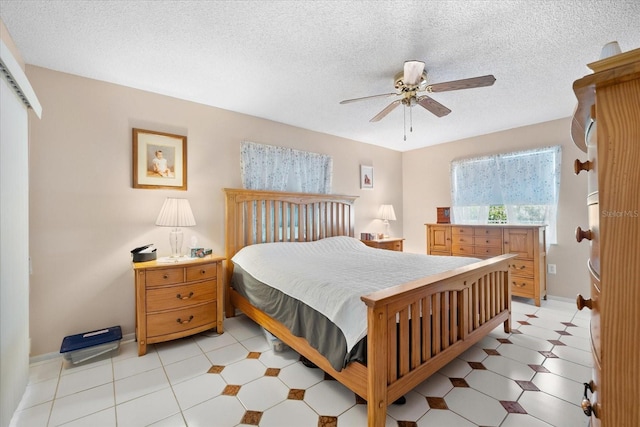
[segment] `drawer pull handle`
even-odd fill
[[[577,242],[581,242],[583,239],[592,240],[592,234],[591,230],[583,230],[578,226],[576,229],[576,238]]]
[[[590,310],[593,309],[593,300],[589,299],[585,299],[579,294],[576,299],[576,303],[578,310],[581,310],[586,307],[590,309]]]
[[[593,391],[591,383],[586,383],[585,381],[584,386],[584,392],[583,399],[581,403],[582,411],[583,409],[584,414],[589,417],[593,414],[593,408],[587,394],[589,392],[593,393]]]
[[[205,269],[201,269],[203,270],[200,270],[200,272],[202,275],[206,274],[206,270]]]
[[[163,279],[167,279],[170,277],[166,274],[164,274],[163,277]]]
[[[187,324],[191,322],[193,320],[194,316],[192,314],[187,320],[183,320],[180,318],[176,319],[177,323],[182,324]]]
[[[176,297],[178,299],[184,300],[192,298],[194,294],[194,292],[190,292],[189,295],[185,296],[180,295],[182,294],[177,294]]]
[[[526,283],[524,282],[520,284],[516,283],[518,282],[512,281],[512,283],[514,286],[522,288],[526,286]]]
[[[592,168],[592,163],[589,161],[582,162],[581,163],[579,159],[576,159],[574,163],[574,171],[577,176],[583,170],[589,172]]]

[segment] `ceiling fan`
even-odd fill
[[[489,86],[493,85],[496,79],[493,75],[488,75],[434,84],[427,84],[427,73],[424,69],[425,62],[413,60],[404,62],[404,70],[396,74],[394,78],[394,85],[396,92],[382,94],[344,100],[339,103],[343,104],[383,97],[400,96],[400,98],[393,101],[369,121],[378,122],[401,104],[409,108],[418,104],[438,117],[448,116],[451,110],[427,95],[418,95],[422,93],[433,93],[464,89]],[[409,110],[411,115],[411,108]]]

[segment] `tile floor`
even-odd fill
[[[294,351],[273,352],[261,329],[245,316],[225,320],[225,334],[206,333],[183,339],[151,346],[146,356],[137,357],[136,342],[123,343],[117,356],[72,367],[61,358],[37,363],[30,367],[30,381],[19,408],[14,415],[11,426],[119,426],[181,426],[346,427],[366,426],[366,405],[350,391],[318,370],[304,367]],[[579,407],[585,381],[591,377],[591,356],[588,338],[588,312],[577,312],[573,303],[548,300],[540,308],[520,299],[512,304],[514,333],[505,335],[501,327],[406,395],[407,404],[389,406],[386,426],[391,427],[464,427],[471,426],[529,427],[548,426],[568,427],[587,426],[588,420]]]

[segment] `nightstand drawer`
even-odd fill
[[[211,279],[215,279],[217,270],[217,264],[213,263],[198,266],[186,267],[186,281],[190,282],[193,281]]]
[[[177,333],[205,325],[210,323],[214,328],[216,320],[216,303],[212,302],[205,304],[191,307],[179,310],[149,314],[147,316],[147,337],[152,337]]]
[[[162,311],[164,310],[177,309],[201,303],[212,301],[216,299],[216,280],[185,285],[161,287],[148,290],[146,300],[147,312]]]
[[[177,268],[172,268],[152,270],[146,270],[146,286],[149,287],[167,285],[180,283],[184,282],[184,268],[179,267]]]
[[[402,241],[391,241],[387,242],[382,242],[378,247],[381,249],[383,249],[395,251],[402,251]]]
[[[388,239],[365,240],[361,240],[361,242],[368,246],[373,248],[389,250],[396,251],[403,251],[403,240],[405,239],[399,238],[386,238]]]

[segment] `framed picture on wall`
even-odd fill
[[[162,189],[187,190],[187,140],[186,136],[177,135],[133,128],[133,188],[152,189]]]
[[[374,189],[373,167],[372,166],[360,165],[360,187],[363,189]]]

